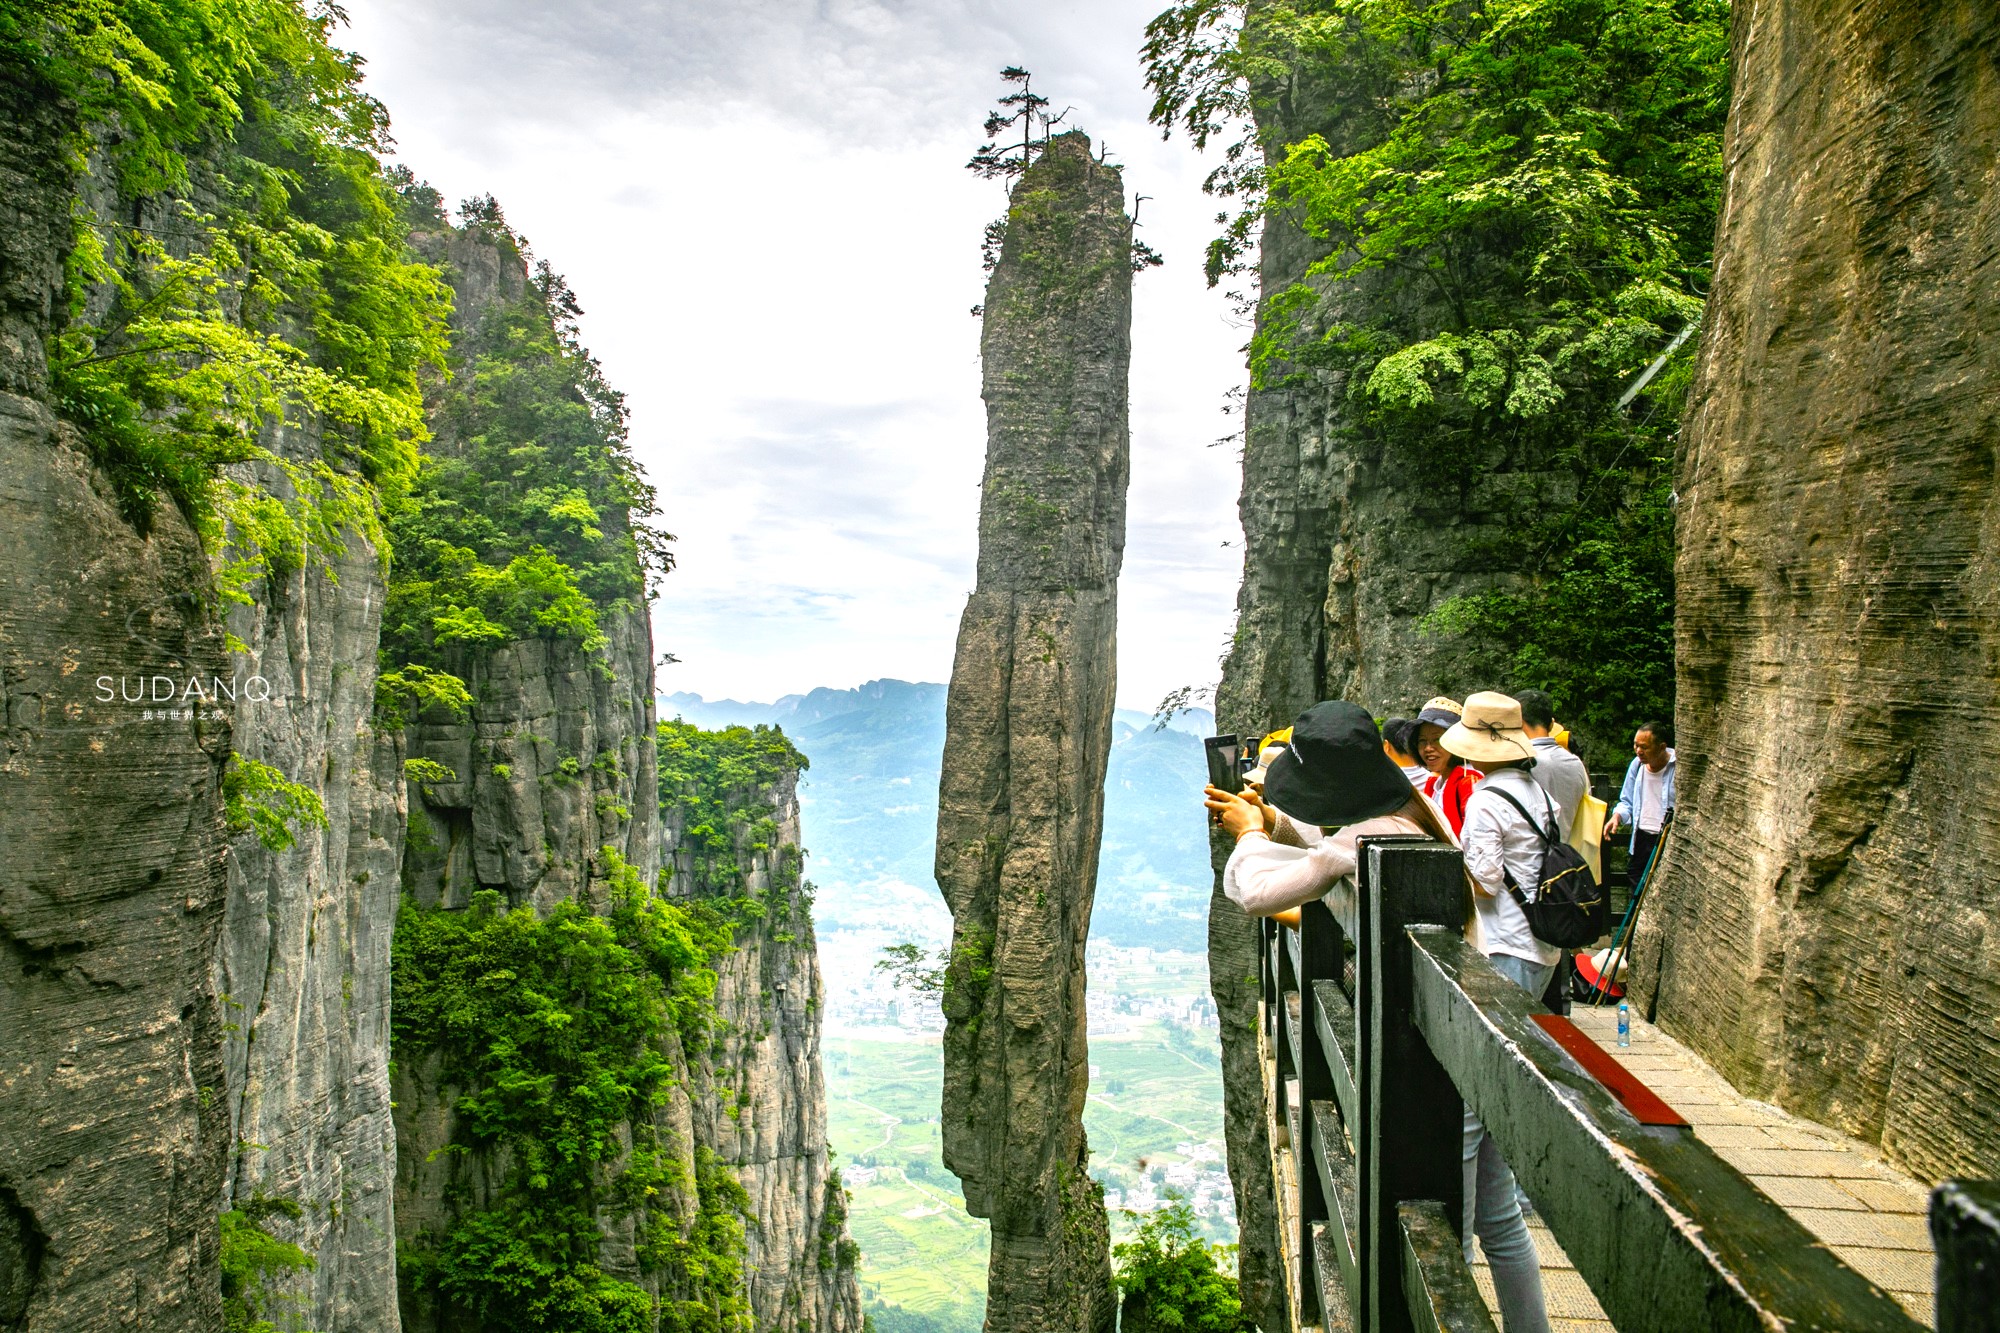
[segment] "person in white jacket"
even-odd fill
[[[1439,737],[1442,747],[1478,766],[1486,775],[1468,798],[1461,833],[1466,868],[1473,882],[1475,911],[1467,937],[1501,974],[1539,998],[1552,978],[1561,950],[1534,937],[1514,886],[1531,902],[1539,886],[1543,838],[1524,811],[1533,812],[1555,841],[1563,837],[1555,802],[1532,777],[1537,755],[1523,725],[1520,705],[1507,695],[1483,691],[1467,698],[1461,720]],[[1549,1327],[1538,1257],[1523,1217],[1514,1176],[1479,1120],[1466,1110],[1463,1145],[1466,1221],[1461,1233],[1468,1264],[1475,1232],[1489,1261],[1506,1333],[1547,1333]]]

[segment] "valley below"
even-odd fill
[[[705,726],[779,724],[812,761],[800,791],[825,993],[824,1038],[830,1141],[852,1200],[849,1225],[862,1250],[860,1284],[879,1333],[977,1333],[984,1314],[988,1224],[966,1214],[956,1180],[941,1162],[939,1139],[943,1019],[934,996],[912,993],[875,966],[886,947],[909,942],[934,953],[949,939],[950,919],[932,881],[930,861],[944,729],[944,686],[878,680],[853,691],[820,690],[767,705],[672,695],[660,700],[660,714]],[[1084,1121],[1116,1244],[1142,1216],[1177,1195],[1190,1201],[1206,1239],[1233,1243],[1236,1223],[1224,1159],[1219,1038],[1204,949],[1210,869],[1197,795],[1204,772],[1200,741],[1211,719],[1195,711],[1158,730],[1144,714],[1120,710],[1107,781],[1104,843],[1088,959],[1091,1086]]]

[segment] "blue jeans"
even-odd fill
[[[1549,1327],[1538,1256],[1520,1208],[1515,1180],[1494,1142],[1468,1107],[1464,1119],[1463,1153],[1465,1224],[1462,1232],[1465,1260],[1472,1263],[1475,1233],[1487,1257],[1506,1333],[1548,1333]],[[1556,968],[1501,954],[1488,956],[1493,968],[1538,999],[1547,988]]]

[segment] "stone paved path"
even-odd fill
[[[1926,1187],[1884,1164],[1872,1149],[1840,1134],[1742,1096],[1691,1050],[1634,1016],[1629,1049],[1617,1048],[1615,1010],[1577,1008],[1571,1014],[1574,1022],[1694,1125],[1694,1133],[1830,1246],[1848,1264],[1893,1294],[1915,1319],[1933,1326],[1933,1253],[1925,1219]],[[1613,1326],[1548,1231],[1532,1216],[1529,1225],[1541,1254],[1552,1325],[1556,1333],[1609,1333]],[[1474,1274],[1498,1320],[1490,1276],[1481,1255]]]

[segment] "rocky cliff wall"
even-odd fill
[[[401,736],[372,726],[385,559],[363,533],[349,529],[335,552],[265,570],[227,620],[245,650],[234,657],[239,681],[234,741],[237,752],[311,788],[323,805],[326,827],[297,826],[292,846],[274,852],[247,831],[231,841],[229,902],[216,965],[216,983],[223,1009],[232,1157],[224,1207],[254,1207],[280,1199],[300,1209],[297,1218],[268,1215],[264,1225],[314,1258],[314,1268],[295,1279],[302,1326],[331,1333],[396,1329],[393,1199],[394,1136],[389,1103],[390,941],[396,919],[404,810]],[[296,501],[291,476],[271,462],[240,467],[238,480],[284,501]],[[274,456],[308,468],[320,455],[308,432],[280,431],[269,442]]]
[[[650,620],[643,604],[605,607],[599,621],[607,642],[595,653],[569,639],[538,636],[454,652],[449,665],[466,683],[473,701],[464,715],[449,719],[433,709],[408,726],[410,757],[430,760],[451,769],[458,781],[421,784],[413,796],[404,874],[406,886],[424,906],[463,907],[480,886],[499,889],[510,906],[529,902],[540,912],[573,895],[603,906],[601,848],[610,845],[651,884],[659,866]],[[471,226],[418,234],[416,246],[447,273],[454,292],[453,329],[462,382],[477,377],[470,363],[486,343],[483,326],[523,300],[531,288],[527,258],[513,237]],[[431,413],[434,435],[425,452],[436,458],[459,458],[466,450],[453,400],[475,391],[470,383],[439,393]]]
[[[994,1333],[1109,1329],[1115,1319],[1101,1190],[1091,1178],[1081,1115],[1088,1087],[1084,956],[1094,889],[1115,686],[1116,583],[1122,556],[1129,459],[1128,390],[1132,234],[1118,171],[1095,160],[1084,135],[1060,135],[1014,185],[1003,248],[987,290],[981,351],[989,434],[982,498],[977,584],[961,620],[948,699],[936,857],[937,879],[955,920],[946,986],[942,1128],[944,1162],[961,1180],[969,1211],[992,1220],[986,1328]]]
[[[590,649],[573,639],[538,635],[449,649],[444,665],[466,685],[471,703],[457,715],[437,707],[418,713],[404,729],[410,758],[443,766],[450,779],[410,782],[401,887],[421,910],[463,911],[485,890],[504,908],[527,906],[543,916],[569,900],[603,913],[622,861],[644,886],[654,882],[660,859],[650,623],[643,607],[600,607],[601,646]],[[435,1052],[413,1052],[396,1064],[396,1234],[406,1262],[469,1214],[503,1205],[513,1162],[507,1151],[469,1151],[458,1100],[471,1089],[449,1081]],[[477,340],[482,323],[529,292],[528,262],[511,237],[469,227],[419,235],[418,247],[444,269],[455,290],[453,324],[459,379],[433,406],[432,456],[452,459],[464,448],[454,428],[453,397],[477,391]],[[683,1222],[695,1214],[695,1157],[689,1098],[678,1086],[648,1116],[677,1183],[658,1207]],[[599,1264],[608,1275],[657,1296],[660,1276],[640,1256],[644,1211],[607,1202]],[[403,1327],[419,1332],[480,1326],[465,1310],[404,1283]],[[686,1060],[670,1033],[661,1053],[685,1084]]]
[[[1251,737],[1288,725],[1304,709],[1325,698],[1347,698],[1395,714],[1437,691],[1426,682],[1448,671],[1422,667],[1413,626],[1441,597],[1468,590],[1454,571],[1410,568],[1417,553],[1447,554],[1451,525],[1409,522],[1416,499],[1397,484],[1409,480],[1377,453],[1357,445],[1341,375],[1319,372],[1302,378],[1276,374],[1247,393],[1239,516],[1245,540],[1235,631],[1216,695],[1217,730]],[[1243,1307],[1266,1331],[1290,1328],[1279,1262],[1264,1080],[1257,1053],[1259,970],[1257,926],[1221,890],[1221,868],[1231,848],[1217,839],[1209,927],[1210,979],[1222,1033],[1226,1155],[1239,1218],[1239,1283]],[[1338,105],[1328,91],[1295,72],[1253,85],[1251,102],[1260,150],[1269,159],[1309,132],[1344,141]],[[1265,218],[1257,256],[1257,288],[1267,294],[1289,290],[1329,251],[1285,213]],[[1346,302],[1364,303],[1375,285],[1365,279],[1328,294],[1327,308],[1306,313],[1307,330],[1338,317]],[[1389,544],[1398,533],[1411,533],[1419,547],[1405,554]],[[1252,3],[1247,21],[1259,23],[1264,6]]]
[[[228,717],[152,719],[150,702],[130,698],[156,675],[176,683],[230,675],[220,626],[208,609],[208,567],[193,532],[170,510],[142,537],[125,519],[74,431],[52,412],[43,347],[61,287],[75,187],[59,100],[0,69],[0,505],[0,810],[0,1329],[139,1329],[206,1333],[221,1323],[215,1215],[223,1187],[226,1134],[221,1036],[210,972],[226,899],[221,779],[231,742]]]
[[[463,908],[480,888],[498,889],[509,905],[531,904],[542,912],[573,895],[602,908],[607,874],[599,849],[609,845],[651,882],[660,864],[652,728],[650,624],[637,610],[606,616],[607,645],[598,656],[564,640],[525,639],[466,654],[454,664],[474,698],[464,718],[424,716],[407,727],[410,757],[440,763],[457,775],[458,781],[413,784],[403,883],[423,906]]]
[[[708,1048],[689,1052],[694,1142],[739,1179],[748,1197],[745,1260],[754,1333],[860,1333],[863,1325],[856,1271],[858,1252],[846,1228],[847,1198],[829,1158],[824,1069],[820,1046],[822,987],[811,912],[810,887],[803,878],[796,768],[787,767],[772,785],[731,792],[728,799],[760,812],[743,826],[733,855],[742,875],[735,888],[756,910],[737,913],[731,950],[716,962],[715,1026]],[[704,872],[708,854],[685,837],[687,807],[662,798],[668,894],[697,900],[711,895]]]
[[[1314,701],[1350,699],[1378,716],[1411,715],[1426,698],[1492,687],[1492,654],[1474,654],[1452,635],[1424,633],[1424,618],[1455,599],[1524,588],[1493,553],[1528,514],[1575,503],[1579,481],[1573,464],[1551,463],[1547,443],[1512,427],[1453,431],[1433,452],[1391,439],[1347,370],[1276,362],[1264,364],[1245,401],[1242,487],[1238,506],[1245,542],[1235,630],[1216,696],[1217,728],[1252,738],[1287,725]],[[1209,931],[1211,985],[1221,1020],[1229,1167],[1238,1206],[1242,1302],[1267,1330],[1289,1327],[1277,1264],[1264,1089],[1256,1053],[1258,959],[1255,924],[1221,893],[1220,870],[1229,848],[1218,842]],[[1318,134],[1335,157],[1378,145],[1400,102],[1434,85],[1423,57],[1390,45],[1371,58],[1404,64],[1408,78],[1388,80],[1362,56],[1347,65],[1321,48],[1307,54],[1265,28],[1271,4],[1246,5],[1246,48],[1280,53],[1261,63],[1249,90],[1256,140],[1267,164],[1284,159],[1288,146]],[[1272,298],[1306,285],[1314,299],[1277,312],[1260,305],[1256,337],[1307,349],[1338,325],[1393,327],[1397,340],[1462,326],[1462,319],[1437,309],[1437,296],[1390,266],[1333,276],[1309,272],[1333,251],[1291,212],[1277,210],[1263,218],[1257,255],[1257,291]]]
[[[1742,1088],[1875,1142],[1919,1176],[2000,1172],[2000,934],[1991,887],[2000,850],[2000,793],[1987,757],[2000,737],[2000,281],[2000,37],[1986,8],[1960,0],[1785,1],[1738,7],[1717,276],[1679,461],[1679,813],[1656,908],[1642,924],[1636,989],[1662,1024],[1700,1049]]]

